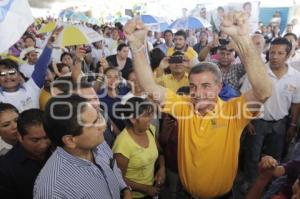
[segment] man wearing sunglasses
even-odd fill
[[[0,102],[9,103],[13,105],[21,112],[28,109],[35,108],[39,108],[39,99],[40,91],[44,84],[45,77],[47,72],[47,67],[50,61],[52,52],[52,44],[54,41],[53,39],[49,39],[47,45],[44,49],[42,53],[35,66],[35,68],[30,79],[25,82],[19,72],[19,67],[17,63],[8,59],[0,60]],[[56,38],[56,36],[60,30],[55,30],[51,36],[51,38]]]

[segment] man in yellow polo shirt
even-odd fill
[[[180,51],[185,54],[183,55],[185,56],[195,64],[199,62],[198,59],[198,55],[196,51],[191,47],[187,45],[186,38],[187,38],[186,33],[182,30],[180,30],[176,32],[174,38],[174,47],[168,48],[167,52],[167,56],[171,56],[176,51]]]
[[[172,114],[178,121],[178,162],[180,179],[185,189],[194,197],[203,199],[210,198],[228,198],[227,195],[230,191],[237,172],[238,160],[238,155],[240,144],[240,136],[243,129],[258,111],[263,103],[272,95],[272,84],[267,74],[266,69],[259,56],[249,36],[248,28],[249,26],[246,13],[240,12],[233,12],[225,15],[220,28],[233,39],[236,45],[238,53],[244,65],[253,89],[238,97],[225,102],[217,98],[222,86],[222,77],[220,69],[214,63],[202,63],[197,65],[192,68],[189,74],[189,78],[190,96],[179,96],[167,89],[156,84],[153,78],[151,78],[151,67],[147,65],[147,56],[144,44],[147,29],[139,19],[135,19],[127,23],[124,29],[132,51],[134,67],[139,81],[141,85],[148,93],[153,95],[160,103],[164,105],[164,111]]]
[[[177,57],[181,56],[182,58],[182,62],[180,59],[178,63],[174,63],[170,62],[172,58],[170,57],[165,58],[167,59],[163,59],[157,70],[155,78],[156,83],[162,86],[171,90],[176,93],[179,88],[184,87],[189,85],[188,77],[188,73],[185,72],[188,67],[189,69],[189,60],[185,60],[184,58],[184,54],[180,51],[177,51],[171,55]],[[171,74],[165,74],[163,70],[169,67]]]

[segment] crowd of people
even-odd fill
[[[261,26],[255,33],[250,34],[247,14],[242,12],[224,13],[219,33],[208,29],[152,32],[137,18],[131,20],[124,26],[118,22],[113,26],[87,25],[103,36],[103,40],[87,45],[68,46],[63,48],[53,45],[64,27],[57,27],[52,33],[38,34],[39,25],[31,25],[21,39],[8,50],[8,54],[0,58],[0,198],[47,199],[57,198],[152,199],[216,199],[300,198],[300,142],[298,138],[300,103],[300,66],[299,33],[294,33],[290,23],[282,35],[277,26]]]

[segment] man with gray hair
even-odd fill
[[[222,81],[219,68],[215,64],[209,63],[202,63],[192,68],[189,77],[190,96],[180,96],[171,91],[156,84],[152,76],[151,69],[147,62],[145,42],[147,32],[147,28],[139,19],[135,19],[128,22],[125,27],[125,34],[132,51],[134,67],[139,81],[142,87],[158,101],[163,105],[163,111],[169,113],[177,119],[178,123],[178,164],[180,180],[184,188],[187,192],[182,196],[177,196],[182,199],[189,198],[229,198],[235,176],[237,171],[240,142],[240,137],[243,129],[256,114],[262,103],[266,101],[271,94],[272,90],[272,84],[266,73],[266,69],[256,51],[251,39],[248,35],[248,29],[247,14],[239,12],[225,14],[221,27],[221,30],[230,35],[237,45],[237,50],[244,65],[253,89],[247,92],[241,96],[225,102],[220,99],[218,95],[222,87]]]

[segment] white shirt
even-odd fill
[[[19,112],[21,112],[28,109],[35,108],[39,108],[39,100],[40,90],[41,90],[36,84],[33,79],[30,79],[22,85],[16,92],[12,92],[0,91],[0,102],[9,103],[13,105],[17,108]]]
[[[117,54],[118,41],[116,40],[111,39],[113,38],[104,38],[104,46],[107,47],[110,53],[109,55],[112,55]]]
[[[300,103],[300,73],[293,68],[289,64],[287,73],[279,80],[270,68],[267,63],[267,69],[268,75],[272,81],[273,88],[272,91],[272,96],[264,103],[262,111],[260,118],[271,121],[272,120],[278,120],[282,119],[287,116],[292,103]],[[251,89],[250,83],[247,76],[241,88],[241,93],[244,93],[250,89]]]
[[[12,149],[13,146],[9,144],[2,140],[1,136],[0,139],[0,156],[4,155],[11,149]]]
[[[21,73],[22,72],[23,73],[25,77],[30,78],[34,70],[35,66],[36,65],[32,65],[28,63],[26,63],[21,65],[20,65],[19,69]]]
[[[110,55],[110,53],[108,49],[109,48],[104,47],[103,49],[96,49],[94,46],[92,49],[91,55],[94,60],[95,63],[99,62],[102,57],[104,57],[104,58]]]
[[[300,72],[300,50],[296,50],[298,51],[295,51],[295,55],[294,56],[289,58],[288,60],[288,64],[290,65],[295,69]]]

